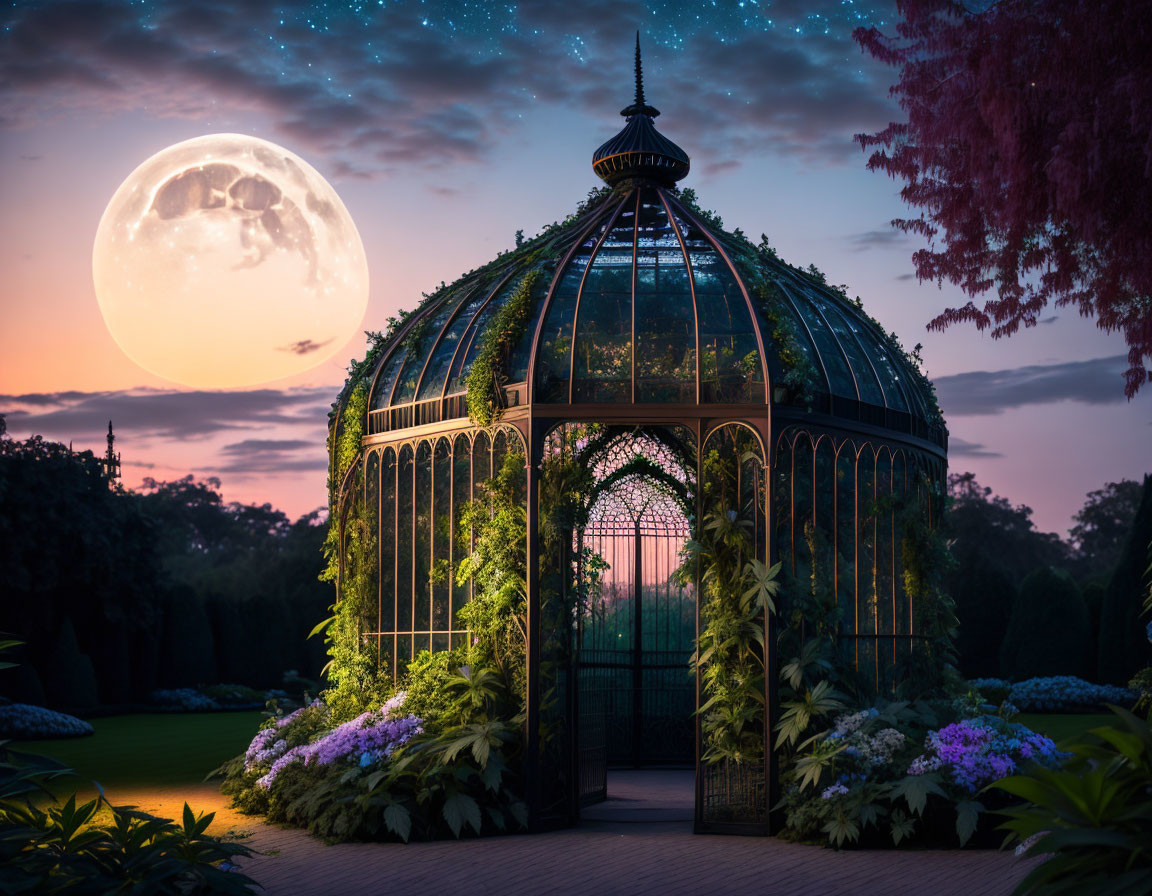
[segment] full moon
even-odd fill
[[[235,387],[282,378],[313,368],[338,352],[359,328],[368,302],[368,269],[362,242],[346,207],[322,175],[295,154],[271,142],[239,134],[211,134],[172,145],[144,161],[116,190],[99,223],[93,253],[93,280],[102,315],[116,343],[137,364],[160,377],[195,387]]]

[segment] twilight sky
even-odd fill
[[[657,125],[693,157],[687,185],[732,228],[767,235],[784,259],[803,267],[814,262],[910,347],[920,342],[952,433],[951,467],[1034,509],[1039,527],[1064,533],[1087,492],[1111,480],[1152,472],[1152,386],[1130,403],[1122,395],[1123,341],[1066,310],[1051,310],[1039,326],[998,342],[963,327],[929,335],[923,327],[941,308],[962,302],[958,289],[916,282],[909,256],[917,244],[887,224],[905,213],[895,182],[867,171],[852,134],[881,128],[899,114],[886,95],[893,74],[864,57],[849,37],[854,26],[890,22],[895,5],[844,0],[638,3],[619,0],[506,4],[377,0],[359,3],[14,2],[0,16],[0,382],[0,409],[14,438],[34,433],[101,451],[108,418],[115,422],[129,487],[145,477],[219,476],[227,499],[273,503],[294,516],[324,504],[326,412],[344,378],[346,359],[364,354],[363,338],[354,338],[334,359],[304,374],[241,390],[188,390],[144,371],[123,354],[103,324],[92,285],[92,245],[104,207],[124,178],[145,159],[172,143],[209,133],[242,132],[277,142],[304,158],[330,181],[353,216],[367,251],[371,285],[363,329],[382,329],[390,315],[512,245],[517,228],[530,235],[570,212],[596,181],[590,153],[622,125],[618,110],[630,100],[633,32],[641,30],[647,98],[664,112]]]

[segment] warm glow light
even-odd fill
[[[272,143],[245,135],[217,133],[178,143],[154,155],[133,171],[112,197],[97,230],[93,254],[93,279],[103,317],[114,339],[132,360],[156,375],[195,387],[243,386],[289,376],[316,366],[340,350],[361,325],[368,299],[368,265],[361,240],[347,209],[324,178],[298,156]]]

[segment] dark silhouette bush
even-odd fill
[[[1144,478],[1141,503],[1120,560],[1108,584],[1101,610],[1098,649],[1098,676],[1101,681],[1123,685],[1140,669],[1152,664],[1152,648],[1145,627],[1149,620],[1143,613],[1143,602],[1148,593],[1147,571],[1149,563],[1149,548],[1152,543],[1152,474]]]
[[[997,566],[978,559],[952,573],[950,591],[956,606],[959,628],[956,644],[960,672],[967,678],[1000,677],[1000,649],[1016,594],[1015,586],[1009,576]]]
[[[1025,578],[1013,606],[1008,626],[1000,651],[1000,664],[1003,676],[1013,680],[1060,675],[1085,676],[1089,649],[1090,623],[1088,610],[1075,582],[1067,572],[1048,567],[1036,570]]]

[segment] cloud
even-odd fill
[[[1039,319],[1038,322],[1040,324],[1049,324],[1053,323],[1058,319],[1058,315],[1055,315]]]
[[[950,435],[948,442],[948,453],[950,458],[964,457],[969,458],[994,458],[1003,457],[1002,453],[988,449],[981,443],[973,443]]]
[[[203,118],[262,114],[282,135],[328,156],[333,170],[356,178],[401,166],[434,168],[483,160],[539,104],[590,112],[603,122],[605,139],[620,125],[613,112],[631,98],[630,41],[637,27],[645,33],[648,98],[669,113],[666,132],[699,158],[702,171],[723,171],[764,150],[826,161],[860,156],[851,134],[883,127],[896,113],[886,94],[891,75],[850,42],[857,13],[829,0],[825,8],[773,3],[770,13],[715,6],[701,18],[697,4],[672,3],[654,18],[646,3],[592,0],[576,5],[529,0],[515,5],[458,4],[449,0],[360,5],[230,3],[220,0],[142,7],[117,0],[68,0],[9,7],[0,36],[0,120],[14,127],[53,108],[87,107],[110,113],[147,109],[149,114]]]
[[[916,275],[911,273],[905,273],[896,276],[894,280],[901,281],[910,281],[916,279]]]
[[[904,248],[909,242],[907,234],[894,228],[874,230],[852,234],[846,237],[846,239],[853,251],[861,252],[876,248]],[[915,275],[906,275],[910,278]]]
[[[298,355],[304,355],[318,350],[329,344],[332,340],[330,339],[320,343],[316,343],[311,339],[304,339],[286,346],[279,347],[278,350],[286,352],[291,352]]]
[[[288,389],[260,389],[240,391],[173,391],[145,388],[105,392],[32,393],[21,395],[0,395],[0,413],[18,414],[21,429],[51,438],[68,439],[104,429],[111,419],[117,431],[170,439],[187,440],[203,438],[223,431],[261,429],[276,425],[326,426],[328,409],[337,390],[329,387]]]
[[[262,439],[250,439],[224,446],[219,453],[226,460],[222,465],[205,468],[211,472],[253,474],[258,473],[277,473],[327,470],[328,460],[323,442],[297,439],[274,440]]]
[[[998,371],[974,371],[936,378],[934,382],[941,405],[946,415],[955,416],[998,414],[1012,408],[1063,401],[1073,401],[1091,404],[1111,404],[1124,402],[1123,385],[1127,359],[1122,355],[1087,360],[1043,365],[1033,365]]]

